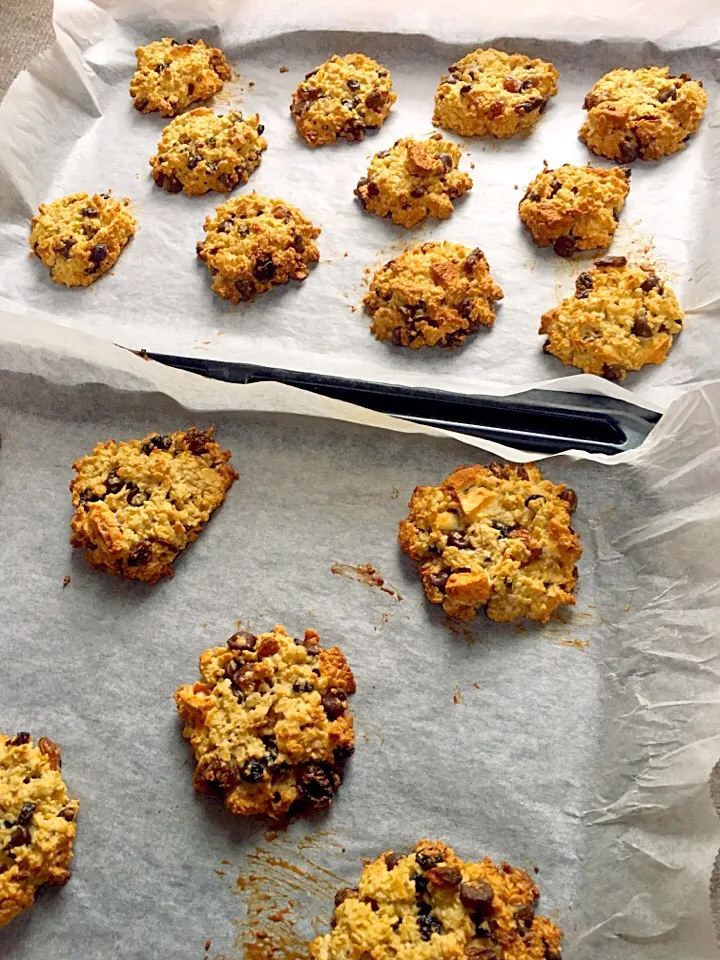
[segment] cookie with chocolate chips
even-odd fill
[[[6,925],[34,902],[37,889],[44,884],[63,886],[69,879],[79,802],[69,798],[61,774],[61,755],[59,746],[49,738],[41,737],[35,745],[29,733],[21,732],[10,736],[0,735],[0,927]]]
[[[220,296],[235,303],[252,300],[275,285],[286,284],[290,278],[301,281],[307,278],[309,265],[319,260],[319,252],[315,240],[321,231],[295,207],[280,199],[264,197],[252,192],[230,200],[216,209],[215,214],[206,218],[204,226],[207,238],[197,244],[197,254],[207,265],[213,278],[212,289]]]
[[[552,484],[533,463],[522,466],[492,463],[487,467],[479,465],[459,468],[437,486],[418,486],[409,501],[410,515],[399,524],[399,543],[404,553],[420,563],[420,575],[428,601],[441,605],[447,616],[470,621],[483,607],[490,620],[511,621],[524,617],[547,623],[560,605],[576,603],[573,594],[577,579],[577,562],[583,552],[570,522],[577,503],[576,494],[563,484]]]
[[[310,946],[311,960],[361,960],[372,955],[373,960],[394,960],[398,957],[411,957],[415,960],[545,960],[561,960],[562,930],[547,918],[535,913],[540,892],[528,873],[505,862],[497,865],[488,857],[479,862],[464,862],[444,843],[422,840],[407,854],[388,851],[364,866],[356,888],[345,888],[337,893],[330,933],[315,939]]]
[[[69,287],[87,286],[112,269],[125,247],[136,231],[136,221],[128,209],[129,199],[116,199],[107,193],[90,195],[84,192],[78,192],[41,205],[32,220],[29,242],[33,252],[48,268],[53,281]]]
[[[668,68],[651,67],[635,70],[621,69],[613,70],[598,81],[586,96],[583,107],[589,113],[580,131],[580,137],[595,154],[628,164],[638,159],[657,160],[681,150],[700,125],[708,100],[701,81],[694,80],[687,74],[672,76]]]
[[[167,37],[136,49],[137,69],[130,83],[130,95],[137,110],[146,113],[158,111],[162,116],[173,117],[192,103],[207,100],[222,89],[224,82],[231,79],[231,71],[223,52],[216,48],[208,47],[203,41],[190,38],[183,43]]]
[[[397,96],[392,91],[392,79],[389,71],[375,60],[360,53],[353,53],[343,56],[333,56],[308,74],[293,94],[290,111],[300,135],[308,146],[317,147],[333,143],[338,139],[355,142],[363,140],[366,129],[376,129],[383,125]]]
[[[262,815],[279,820],[291,815],[330,807],[343,777],[344,763],[354,750],[353,718],[348,708],[348,698],[356,689],[354,676],[339,647],[322,648],[318,632],[307,629],[302,640],[289,636],[281,625],[272,631],[256,635],[244,630],[233,635],[225,646],[204,650],[199,661],[201,681],[180,687],[175,694],[176,705],[196,761],[194,785],[201,792],[220,792],[229,811],[242,816]]]
[[[567,364],[614,381],[623,380],[627,372],[638,370],[647,363],[660,364],[664,362],[675,337],[682,329],[684,314],[673,291],[656,273],[654,268],[645,264],[629,264],[624,256],[608,256],[596,261],[594,267],[578,275],[574,294],[543,315],[539,332],[548,336],[543,350]]]
[[[165,435],[151,433],[142,440],[99,443],[91,453],[72,464],[77,475],[70,484],[75,513],[72,520],[72,545],[84,550],[87,562],[112,574],[153,583],[174,573],[171,565],[179,554],[197,538],[215,510],[220,506],[237,475],[228,462],[232,453],[216,444],[212,427],[203,431],[194,428]]]

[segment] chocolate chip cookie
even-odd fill
[[[545,111],[549,98],[557,94],[558,72],[552,63],[530,58],[521,54],[509,54],[493,49],[477,49],[450,66],[447,75],[443,76],[436,92],[433,123],[466,136],[491,136],[499,138],[508,138],[535,125]]]
[[[208,99],[222,89],[224,82],[231,79],[231,71],[222,50],[206,46],[202,40],[189,39],[182,43],[167,37],[136,49],[138,68],[130,83],[130,95],[137,110],[146,113],[158,111],[163,116],[173,117],[192,103]]]
[[[561,604],[575,604],[573,593],[577,578],[577,566],[582,550],[570,522],[577,503],[576,494],[563,484],[556,485],[542,477],[540,470],[530,463],[523,466],[491,464],[487,467],[478,465],[459,468],[437,486],[417,486],[409,503],[410,514],[399,526],[399,541],[403,552],[420,563],[420,575],[427,598],[434,604],[441,604],[446,615],[463,620],[471,620],[483,606],[490,620],[509,621],[524,617],[546,623]]]
[[[88,286],[111,269],[136,230],[136,221],[128,209],[130,201],[126,198],[118,200],[107,193],[89,195],[81,191],[39,206],[38,214],[32,218],[29,242],[34,253],[49,268],[51,280],[66,286]]]
[[[463,344],[468,336],[477,332],[481,326],[491,327],[495,320],[494,302],[503,298],[503,292],[490,275],[486,258],[479,248],[471,249],[459,244],[448,242],[427,242],[406,250],[396,258],[377,269],[370,283],[370,290],[363,301],[372,318],[371,330],[378,340],[389,340],[397,345],[417,349],[424,346],[435,346],[452,349]]]
[[[215,114],[210,108],[197,108],[174,119],[165,127],[155,155],[149,161],[153,169],[152,175],[156,184],[170,193],[184,192],[189,195],[202,195],[212,190],[227,193],[240,183],[246,183],[261,161],[261,153],[267,148],[267,142],[262,136],[264,129],[257,114],[245,120],[240,111],[232,110],[227,115]]]
[[[70,485],[75,513],[71,523],[73,546],[85,549],[88,563],[110,573],[151,583],[174,573],[171,565],[179,554],[196,539],[214,511],[223,501],[237,474],[228,463],[231,453],[218,447],[212,428],[202,431],[194,428],[165,435],[153,433],[141,440],[99,443],[91,453],[72,464],[77,474]]]
[[[194,786],[202,792],[220,792],[228,809],[239,816],[264,815],[273,819],[329,807],[342,780],[345,761],[354,750],[353,719],[346,700],[356,689],[354,677],[339,647],[323,648],[316,630],[306,629],[303,640],[290,637],[281,625],[272,631],[256,635],[244,630],[233,635],[225,646],[205,650],[198,661],[202,680],[179,688],[175,695],[176,705],[196,760]]]
[[[462,155],[462,148],[437,133],[427,140],[419,141],[411,137],[397,140],[391,148],[375,154],[364,177],[358,182],[355,192],[365,210],[382,217],[391,217],[394,223],[410,228],[429,216],[439,219],[448,219],[453,211],[453,200],[472,188],[472,179],[468,174],[457,169]]]
[[[407,854],[388,851],[363,867],[357,888],[345,888],[337,891],[331,932],[314,940],[310,947],[311,960],[396,960],[400,957],[423,960],[560,960],[562,932],[550,919],[535,914],[540,892],[528,873],[505,862],[498,866],[488,857],[479,862],[464,862],[444,843],[422,840]]]
[[[567,364],[612,380],[623,380],[628,370],[637,370],[647,363],[662,364],[673,342],[673,337],[681,331],[684,315],[673,292],[649,265],[628,264],[626,257],[606,257],[595,262],[595,267],[577,276],[575,295],[562,301],[559,305],[543,315],[539,333],[548,335],[544,350]]]
[[[685,143],[698,128],[707,104],[707,96],[700,81],[693,80],[687,73],[677,77],[670,74],[669,68],[650,67],[636,70],[619,69],[611,71],[598,81],[587,95],[583,105],[588,115],[580,131],[580,137],[595,154],[625,163],[639,159],[657,160],[683,149]]]
[[[520,217],[539,247],[552,245],[558,256],[569,257],[578,251],[609,248],[629,191],[630,170],[622,167],[607,169],[588,166],[565,165],[553,170],[546,168],[532,181],[519,205]]]
[[[319,253],[315,240],[321,231],[295,207],[282,200],[251,193],[232,199],[216,209],[215,214],[205,219],[206,240],[197,243],[197,254],[207,265],[213,277],[212,289],[220,296],[235,303],[253,300],[256,295],[270,290],[272,286],[287,283],[290,278],[300,281],[307,279],[309,265],[318,261]]]
[[[393,92],[390,72],[374,60],[360,53],[353,53],[343,56],[333,56],[305,76],[292,96],[291,113],[300,135],[308,146],[317,147],[333,143],[339,138],[352,142],[362,141],[366,129],[381,128],[397,98]]]
[[[44,884],[63,886],[70,878],[69,866],[73,856],[78,801],[69,799],[60,771],[61,763],[60,747],[48,737],[41,737],[35,746],[29,733],[21,732],[10,736],[0,735],[0,928],[34,903],[37,888]]]

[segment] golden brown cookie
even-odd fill
[[[435,96],[434,124],[466,136],[493,136],[499,138],[508,138],[535,125],[545,110],[549,99],[557,93],[558,72],[553,64],[519,54],[509,54],[493,49],[477,49],[450,66],[448,75],[443,76]]]
[[[392,91],[392,81],[389,71],[374,60],[360,53],[353,53],[343,56],[333,56],[305,76],[292,96],[291,113],[299,133],[308,146],[317,147],[332,143],[341,138],[351,142],[362,141],[366,129],[381,127],[397,97]]]
[[[370,290],[363,301],[372,318],[371,329],[378,340],[389,340],[398,345],[417,349],[424,346],[436,346],[452,349],[463,344],[468,335],[476,333],[481,326],[491,327],[495,319],[494,302],[503,298],[503,292],[490,275],[487,261],[482,251],[451,242],[427,242],[408,249],[376,270],[370,283]]]
[[[220,296],[235,303],[252,300],[256,295],[270,290],[272,286],[287,283],[290,278],[301,281],[307,278],[309,265],[318,261],[319,253],[315,240],[321,231],[295,207],[280,199],[266,197],[251,193],[232,199],[216,209],[215,214],[206,218],[204,226],[207,238],[197,244],[197,254],[207,265],[213,277],[212,289]]]
[[[358,182],[355,193],[366,210],[382,217],[391,217],[393,222],[410,228],[429,216],[441,219],[448,219],[453,211],[453,200],[472,188],[472,179],[468,174],[457,170],[463,150],[456,144],[435,133],[428,140],[419,141],[411,137],[397,140],[391,149],[378,152],[372,159],[366,175]]]
[[[505,862],[498,866],[489,857],[479,862],[462,862],[451,848],[442,843],[422,839],[408,855],[389,851],[364,866],[357,887],[337,891],[331,932],[314,940],[309,948],[312,960],[421,960],[561,960],[562,930],[546,917],[535,914],[540,892],[528,873]]]
[[[127,208],[130,201],[126,198],[118,200],[106,193],[90,195],[82,192],[60,198],[48,204],[40,204],[37,215],[32,218],[29,243],[33,251],[50,270],[51,279],[66,286],[88,286],[114,266],[127,243],[136,231],[136,221]]]
[[[558,256],[569,257],[578,251],[609,248],[629,191],[630,170],[622,167],[607,169],[588,166],[576,166],[565,164],[554,170],[546,168],[533,179],[519,205],[520,218],[528,229],[537,245],[541,247],[552,245]]]
[[[699,127],[708,100],[701,81],[694,81],[687,73],[677,77],[670,75],[669,68],[650,67],[637,70],[616,69],[602,77],[585,97],[584,106],[589,113],[580,131],[580,137],[595,154],[628,164],[636,159],[657,160],[681,150],[688,139]]]
[[[165,435],[151,433],[142,440],[99,443],[91,453],[72,464],[77,474],[70,485],[75,512],[72,522],[71,545],[84,549],[90,564],[111,573],[152,583],[174,573],[171,565],[179,554],[196,539],[238,475],[228,463],[231,453],[217,446],[212,427],[202,432],[194,428]]]
[[[652,267],[644,265],[629,265],[625,257],[606,257],[595,262],[595,267],[578,275],[575,295],[562,301],[559,305],[543,315],[539,333],[548,335],[544,350],[567,364],[612,380],[623,380],[628,370],[637,370],[647,363],[660,364],[664,362],[675,335],[681,331],[684,314],[672,290],[657,277]]]
[[[438,486],[416,487],[409,504],[410,514],[399,526],[399,542],[404,553],[421,563],[420,574],[427,598],[433,603],[441,604],[446,615],[463,620],[472,619],[483,606],[490,620],[509,621],[524,617],[546,623],[561,604],[575,604],[573,593],[577,578],[576,563],[583,552],[570,524],[577,502],[576,494],[563,484],[556,485],[543,478],[538,468],[530,463],[523,466],[493,464],[460,467]]]
[[[11,736],[0,735],[0,927],[6,925],[34,902],[37,888],[46,883],[61,886],[70,879],[69,866],[73,856],[78,801],[69,799],[60,773],[61,759],[59,746],[47,737],[41,737],[35,746],[29,733],[22,732]]]
[[[194,102],[206,100],[221,90],[226,80],[231,80],[231,71],[223,53],[219,49],[206,46],[202,40],[188,39],[182,44],[171,38],[166,38],[135,49],[138,67],[130,83],[130,93],[136,109],[145,113],[158,111],[161,115],[172,117]]]
[[[339,647],[321,648],[317,631],[306,629],[303,640],[291,638],[280,625],[272,631],[256,635],[243,630],[233,635],[225,646],[206,649],[198,661],[202,680],[179,688],[175,695],[176,705],[196,760],[194,786],[202,792],[220,791],[229,810],[242,816],[261,815],[280,820],[287,815],[329,807],[342,780],[345,761],[354,751],[353,719],[346,702],[356,688],[352,672]]]
[[[261,155],[268,143],[262,136],[264,129],[257,114],[244,120],[241,111],[232,110],[227,115],[215,114],[210,108],[197,108],[174,119],[165,127],[155,155],[150,158],[155,183],[170,193],[184,192],[189,195],[202,195],[212,190],[227,193],[240,183],[246,183],[252,173],[260,165]]]

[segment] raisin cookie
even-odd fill
[[[545,110],[549,98],[557,93],[558,72],[553,64],[519,54],[509,54],[493,49],[477,49],[449,67],[448,75],[443,76],[435,96],[434,124],[466,136],[491,136],[499,138],[508,138],[535,125]]]
[[[577,251],[609,248],[629,191],[630,170],[622,167],[607,169],[566,164],[554,170],[546,168],[532,181],[519,205],[519,215],[538,246],[545,247],[552,245],[558,255],[569,258]]]
[[[253,300],[256,295],[270,290],[272,286],[287,283],[290,278],[301,281],[308,277],[308,265],[319,260],[319,251],[314,241],[321,231],[296,208],[282,200],[270,198],[251,193],[229,201],[217,208],[215,214],[205,219],[206,240],[197,243],[197,254],[207,265],[213,277],[212,289],[220,296],[235,303]]]
[[[117,200],[106,193],[90,195],[81,191],[39,206],[38,214],[32,218],[29,243],[33,251],[49,269],[51,280],[69,287],[89,285],[112,268],[136,229],[136,221],[127,208],[130,202],[127,198]]]
[[[170,193],[184,192],[189,195],[202,195],[212,190],[227,193],[240,183],[246,183],[261,161],[261,153],[267,148],[267,142],[262,136],[264,129],[257,114],[245,120],[241,112],[233,110],[228,115],[216,114],[209,108],[198,108],[176,118],[165,127],[155,155],[149,160],[155,183]]]
[[[503,292],[490,275],[486,258],[479,248],[472,250],[460,244],[448,242],[427,242],[406,250],[396,258],[377,269],[370,283],[370,290],[363,301],[372,318],[371,330],[378,340],[389,340],[397,345],[417,349],[424,346],[435,346],[452,349],[463,344],[468,335],[476,333],[481,326],[491,327],[495,319],[494,302],[503,298]]]
[[[356,688],[353,674],[339,647],[321,648],[317,631],[306,629],[303,640],[291,638],[280,625],[274,631],[257,635],[242,630],[232,636],[226,646],[204,650],[198,662],[202,681],[180,687],[175,694],[176,705],[197,763],[193,785],[202,792],[221,791],[229,811],[242,816],[264,815],[277,820],[294,813],[329,807],[342,780],[345,761],[354,751],[353,720],[346,701]]]
[[[628,264],[624,256],[599,259],[591,269],[577,276],[575,295],[562,301],[558,306],[543,315],[539,332],[548,336],[543,349],[561,360],[564,364],[579,367],[583,372],[599,375],[614,381],[622,381],[629,370],[637,370],[647,363],[661,364],[665,360],[675,335],[681,332],[684,314],[672,290],[657,277],[651,266]]]
[[[355,53],[344,56],[334,56],[306,75],[292,96],[291,113],[300,135],[308,146],[317,147],[333,143],[339,138],[352,142],[362,141],[366,128],[381,128],[397,98],[392,91],[392,81],[389,71],[374,60],[362,54]]]
[[[408,855],[389,851],[364,866],[356,889],[344,888],[337,892],[331,932],[314,940],[310,947],[311,960],[396,960],[400,957],[419,960],[560,960],[562,932],[550,919],[535,914],[540,892],[528,873],[505,862],[498,866],[489,857],[479,862],[462,862],[451,848],[442,843],[422,839]]]
[[[580,138],[595,154],[625,163],[638,159],[657,160],[681,150],[688,139],[699,127],[708,100],[701,81],[694,81],[687,73],[677,77],[670,75],[669,68],[650,67],[636,70],[618,69],[607,74],[596,83],[586,97],[583,105],[588,115],[580,131]]]
[[[378,152],[372,159],[366,175],[358,182],[355,193],[365,209],[381,217],[391,217],[394,223],[410,228],[430,216],[439,219],[448,219],[453,211],[453,200],[472,188],[473,182],[468,174],[457,169],[463,152],[459,146],[436,133],[424,142],[410,137],[397,140],[391,149]]]
[[[195,429],[164,435],[152,433],[142,440],[99,443],[91,453],[72,464],[77,476],[69,483],[75,512],[72,522],[71,545],[84,549],[89,564],[111,573],[152,583],[174,572],[171,565],[177,556],[196,539],[216,508],[222,503],[237,474],[227,462],[232,453],[217,446],[212,427],[205,431]]]
[[[546,623],[561,604],[575,604],[573,593],[577,578],[576,563],[583,552],[571,526],[571,514],[578,504],[574,491],[544,479],[538,468],[530,463],[523,466],[491,464],[487,468],[479,465],[458,468],[438,486],[416,487],[409,504],[410,514],[399,526],[399,541],[403,552],[420,563],[420,574],[426,596],[432,603],[441,604],[447,616],[470,621],[484,605],[487,616],[494,621],[509,621],[524,617]]]
[[[203,40],[188,39],[183,45],[170,38],[164,39],[136,49],[138,68],[130,83],[130,93],[135,108],[143,113],[158,112],[164,116],[173,117],[192,103],[207,100],[222,89],[224,82],[231,79],[231,71],[222,50],[206,46]]]
[[[37,888],[46,883],[61,886],[70,879],[69,866],[73,856],[73,844],[76,832],[75,822],[79,806],[77,800],[69,800],[60,772],[61,758],[59,746],[47,737],[41,737],[35,747],[29,733],[23,732],[9,737],[0,735],[0,927],[6,925],[34,902]]]

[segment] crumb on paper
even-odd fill
[[[252,88],[253,87],[255,86],[255,81],[248,81],[248,86]]]
[[[223,878],[225,877],[225,871],[216,869],[215,872],[218,877]]]
[[[398,499],[399,495],[399,490],[396,486],[392,488],[391,499],[394,499],[392,500]]]
[[[346,258],[350,255],[349,254],[347,250],[343,252],[343,257]]]
[[[472,685],[474,688],[478,689],[482,688],[480,686],[480,684],[478,681],[474,681]]]
[[[355,313],[356,311],[357,313],[357,306],[353,305],[351,305],[350,308],[351,312]]]
[[[221,864],[225,865],[229,865],[231,861],[224,859],[222,861],[221,859]]]
[[[204,949],[207,953],[211,948],[212,944],[212,939],[208,938],[205,943],[204,948]]]
[[[583,652],[590,646],[590,642],[577,639],[560,639],[562,640],[555,641],[556,645],[568,647],[573,647]]]
[[[282,73],[286,73],[289,71],[289,67],[286,65],[281,65],[279,68],[279,72]]]
[[[470,163],[470,167],[471,169],[475,169],[475,164],[472,160]]]
[[[139,350],[131,350],[132,353],[142,359],[149,361],[151,360],[146,350],[143,348]]]
[[[389,616],[387,612],[383,612],[382,616],[381,617],[381,623],[386,624],[389,620]]]
[[[514,187],[515,190],[518,190],[519,188],[517,184],[515,184]]]
[[[71,582],[71,577],[67,575],[63,578],[63,588],[67,587]]]
[[[550,167],[549,166],[548,161],[545,159],[543,159],[543,166],[546,168]]]
[[[338,562],[331,565],[331,572],[336,575],[342,576],[365,584],[379,589],[390,596],[399,601],[403,599],[399,592],[386,583],[379,571],[370,564],[358,565],[354,565]]]
[[[453,703],[457,705],[458,704],[463,704],[464,702],[461,689],[458,685],[455,690],[453,697]]]

